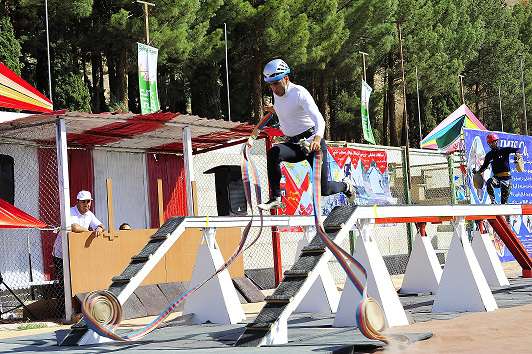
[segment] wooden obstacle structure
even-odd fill
[[[490,311],[497,308],[485,277],[465,233],[465,220],[489,220],[498,233],[506,233],[502,239],[523,268],[523,276],[532,277],[532,260],[503,217],[507,215],[528,215],[532,213],[532,207],[516,205],[455,205],[451,206],[393,206],[371,207],[344,206],[335,208],[324,221],[324,229],[338,245],[348,236],[351,230],[359,230],[355,253],[368,272],[368,294],[382,304],[388,326],[404,325],[408,322],[383,261],[372,235],[373,225],[389,223],[408,223],[452,221],[455,228],[451,249],[440,280],[433,311]],[[246,326],[245,331],[235,344],[238,346],[255,346],[281,344],[288,342],[287,325],[288,319],[304,300],[323,271],[323,267],[333,257],[317,234],[301,251],[301,255],[290,270],[285,272],[283,280],[272,295],[265,299],[266,304],[254,321]],[[113,278],[113,282],[108,290],[117,296],[122,305],[187,228],[202,228],[206,245],[204,254],[208,259],[196,260],[197,278],[203,277],[220,264],[220,257],[213,231],[219,228],[244,227],[252,217],[178,217],[170,219],[152,236],[147,244],[119,276]],[[225,270],[212,280],[215,284],[206,299],[213,296],[222,298],[212,304],[205,300],[202,320],[218,321],[212,317],[208,318],[209,311],[226,316],[216,317],[227,323],[233,323],[242,319],[242,311],[236,303],[233,284]],[[354,324],[354,307],[357,302],[357,294],[347,283],[336,313],[335,325],[342,326]],[[109,341],[90,330],[82,320],[71,328],[71,332],[58,344],[63,345],[84,345]],[[314,217],[292,216],[266,216],[263,221],[262,227],[278,226],[282,227],[301,226],[309,232],[314,226]],[[253,220],[253,227],[261,226],[257,216]],[[456,296],[455,290],[459,288],[462,296]]]

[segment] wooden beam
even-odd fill
[[[165,220],[164,219],[164,209],[163,190],[162,179],[158,178],[160,179],[157,179],[157,191],[158,209],[159,223],[159,227],[163,225]]]
[[[112,186],[112,179],[107,177],[106,181],[107,203],[107,208],[108,214],[107,212],[108,220],[108,230],[110,234],[115,234],[114,217],[113,201]]]

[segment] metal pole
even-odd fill
[[[361,51],[358,52],[361,54],[362,54],[363,68],[363,78],[365,82],[367,82],[366,75],[366,70],[365,57],[369,54]]]
[[[51,102],[53,100],[52,95],[52,89],[51,72],[50,53],[49,32],[48,10],[47,0],[45,0],[45,19],[46,31],[47,51],[47,56],[48,74],[49,94],[49,98]]]
[[[192,136],[191,131],[189,126],[182,128],[183,157],[184,161],[185,174],[186,186],[187,208],[187,216],[192,216],[196,215],[197,210],[195,210],[195,183],[193,162],[192,149]]]
[[[144,8],[145,24],[145,31],[146,43],[148,46],[150,42],[149,35],[149,22],[148,5],[146,4],[144,4]]]
[[[523,57],[521,57],[521,83],[522,87],[523,105],[524,124],[525,126],[525,135],[528,135],[527,116],[526,99],[525,93],[524,74],[524,64]]]
[[[148,2],[139,0],[136,0],[137,3],[140,3],[144,5],[145,28],[145,30],[146,44],[149,45],[150,44],[149,33],[149,15],[148,6],[155,6],[155,4],[153,3]]]
[[[460,74],[459,75],[460,85],[462,104],[465,104],[464,90],[463,85],[463,78],[464,76]]]
[[[61,117],[56,124],[56,146],[57,158],[58,184],[60,201],[59,205],[61,221],[61,227],[60,232],[56,237],[62,237],[63,271],[64,296],[65,304],[65,320],[70,321],[72,317],[72,303],[71,280],[69,254],[68,230],[71,226],[70,219],[70,195],[68,167],[67,144],[67,138],[65,120]]]
[[[500,116],[501,128],[501,132],[505,131],[504,130],[503,116],[502,107],[501,90],[501,85],[499,84],[498,90],[499,104]]]
[[[227,32],[227,27],[225,22],[224,24],[224,28],[225,48],[225,56],[226,76],[227,97],[228,113],[228,120],[231,121],[231,117],[230,98],[229,77],[228,64],[228,53]]]
[[[406,142],[407,152],[409,147],[409,135],[408,118],[407,113],[406,90],[406,83],[405,78],[404,63],[402,43],[402,38],[400,22],[398,20],[397,25],[400,48],[400,62],[402,78],[402,83],[403,105],[403,129],[405,129]]]
[[[402,37],[400,21],[396,22],[398,32],[400,48],[400,61],[402,78],[403,108],[403,129],[405,129],[405,137],[406,137],[404,153],[404,168],[403,172],[405,189],[406,195],[406,202],[409,206],[411,204],[410,183],[410,172],[409,149],[409,131],[407,110],[406,93],[406,85],[404,65],[404,61],[402,41]],[[412,250],[413,239],[412,224],[408,222],[407,226],[408,248],[408,253],[410,254]]]
[[[457,201],[456,198],[456,186],[454,180],[454,157],[453,153],[449,153],[447,156],[448,168],[449,178],[451,198],[451,204],[455,205]]]
[[[272,244],[273,260],[274,276],[275,288],[279,285],[283,278],[282,258],[281,253],[281,246],[280,239],[281,235],[278,227],[273,225],[271,229],[272,235]],[[265,139],[266,151],[267,152],[273,147],[272,141],[269,137]],[[272,209],[270,213],[273,215],[277,215],[277,209]],[[271,188],[270,190],[270,196],[271,194]]]
[[[420,107],[419,87],[418,78],[418,73],[417,66],[415,67],[416,79],[416,87],[417,101],[418,117],[419,131],[419,135],[420,143],[421,145],[422,137],[421,116]]]

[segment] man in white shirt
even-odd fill
[[[328,181],[328,165],[327,146],[323,138],[325,129],[325,121],[310,93],[303,87],[290,82],[289,78],[290,68],[282,59],[274,59],[265,66],[263,73],[265,81],[269,84],[274,96],[274,104],[265,107],[266,111],[277,114],[281,130],[288,139],[287,143],[275,144],[267,153],[267,160],[268,178],[271,191],[271,197],[269,201],[260,205],[259,208],[266,210],[281,207],[281,193],[280,188],[281,172],[280,163],[284,161],[294,163],[307,160],[312,167],[314,152],[321,150],[323,158],[321,176],[321,187],[322,195],[330,195],[343,192],[351,202],[355,196],[355,189],[348,179],[343,182]],[[257,136],[259,132],[257,128],[251,136]],[[300,143],[303,138],[308,148],[305,148],[304,144]],[[253,140],[249,139],[248,145],[252,145]]]
[[[71,232],[80,232],[93,231],[97,237],[102,235],[104,230],[103,224],[100,222],[90,210],[92,199],[91,192],[81,190],[77,195],[77,204],[70,209]],[[58,279],[62,279],[62,260],[63,256],[62,243],[62,236],[58,235],[55,241],[53,251],[54,264],[56,268],[56,274]]]

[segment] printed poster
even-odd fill
[[[519,147],[524,160],[525,168],[525,172],[518,172],[515,167],[514,156],[510,154],[510,164],[512,179],[512,187],[508,203],[511,204],[532,204],[532,160],[529,154],[532,148],[532,137],[497,132],[499,139],[499,146]],[[467,162],[467,187],[470,192],[471,204],[491,204],[485,185],[483,189],[477,189],[473,186],[472,177],[472,168],[478,169],[482,164],[486,154],[490,149],[486,141],[486,136],[492,132],[486,131],[464,129],[465,150]],[[510,216],[509,223],[527,250],[529,254],[532,252],[532,220],[531,216],[526,215],[524,216]],[[501,261],[505,262],[514,260],[514,258],[504,245],[497,235],[494,242]],[[491,167],[489,167],[483,174],[485,181],[492,176]],[[496,202],[500,204],[500,189],[495,189],[495,194]]]
[[[398,201],[391,196],[387,158],[387,153],[383,150],[366,150],[350,148],[328,147],[329,180],[341,181],[346,178],[354,182],[357,192],[357,197],[355,202],[359,205],[385,205],[394,204]],[[310,164],[306,161],[298,163],[282,163],[281,168],[282,174],[281,185],[282,201],[286,207],[279,212],[286,215],[312,215],[312,190],[311,186],[312,178]],[[322,215],[328,215],[335,206],[348,204],[347,197],[342,193],[322,197]],[[302,231],[299,229],[293,229],[289,231]]]

